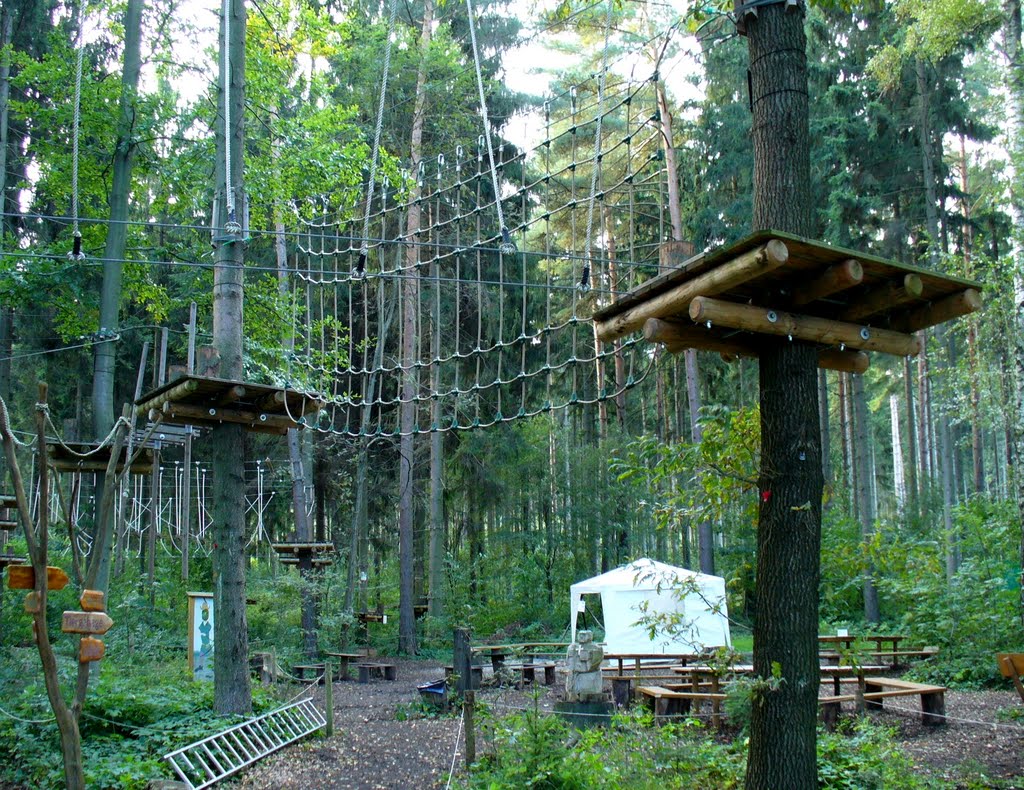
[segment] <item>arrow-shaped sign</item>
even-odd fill
[[[62,621],[62,631],[66,633],[93,634],[103,635],[114,625],[112,619],[104,612],[64,611]]]

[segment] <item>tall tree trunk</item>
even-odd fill
[[[9,138],[10,53],[7,49],[12,39],[13,16],[9,3],[0,4],[0,69],[0,252],[4,247],[8,222],[6,214],[7,210],[7,165]],[[13,311],[9,305],[0,305],[0,397],[6,402],[10,402],[11,386],[11,359],[13,343]],[[4,472],[6,461],[0,457],[0,475]]]
[[[135,132],[137,88],[141,69],[141,25],[144,6],[144,0],[127,0],[124,19],[125,45],[117,137],[113,160],[111,186],[109,198],[109,219],[104,255],[100,308],[99,334],[101,338],[112,337],[118,332],[123,262],[126,250],[128,213],[132,171],[136,145]],[[117,345],[112,342],[99,342],[94,347],[93,404],[93,435],[101,442],[114,424],[114,391]],[[97,585],[99,590],[106,592],[109,586],[111,556],[102,557]],[[102,530],[109,533],[104,545],[111,546],[109,535],[114,529],[112,512],[109,523],[95,523],[94,532]],[[102,489],[103,477],[101,473],[96,483]]]
[[[940,233],[938,210],[938,193],[933,161],[930,116],[930,92],[925,62],[918,57],[915,64],[915,72],[920,104],[919,140],[922,151],[922,176],[924,184],[926,220],[929,234],[928,245],[929,264],[938,269]],[[958,541],[954,531],[952,516],[953,495],[953,450],[951,438],[950,421],[947,409],[943,406],[939,411],[938,442],[938,458],[941,474],[943,505],[943,520],[946,549],[946,563],[947,577],[951,580],[958,567]],[[941,324],[935,331],[940,347],[946,345],[947,332]]]
[[[1024,569],[1024,471],[1021,467],[1024,462],[1024,194],[1019,181],[1024,168],[1024,60],[1021,43],[1021,0],[1004,0],[1003,52],[1006,60],[1004,83],[1006,88],[1007,148],[1010,154],[1010,169],[1008,182],[1011,186],[1010,207],[1013,229],[1011,240],[1013,263],[1014,300],[1016,307],[1015,325],[1014,382],[1015,404],[1012,436],[1013,440],[1013,488],[1022,527],[1020,546],[1020,563]],[[1024,624],[1024,570],[1021,577],[1020,617]]]
[[[401,428],[399,488],[399,651],[412,654],[417,650],[414,610],[414,477],[415,426],[417,385],[416,348],[416,331],[419,300],[419,246],[415,243],[422,222],[419,201],[421,189],[417,180],[412,187],[408,205],[406,235],[413,243],[408,249],[406,257],[406,275],[402,280],[403,325],[401,357],[403,369],[400,423]],[[434,8],[432,0],[427,0],[424,5],[420,39],[420,56],[413,113],[410,149],[410,171],[416,173],[423,154],[423,133],[427,103],[426,85],[429,49],[431,44]]]
[[[905,357],[903,363],[904,392],[906,404],[907,427],[906,440],[909,456],[907,460],[907,490],[908,494],[906,512],[911,519],[915,519],[918,514],[918,504],[920,495],[919,484],[916,426],[916,419],[913,394],[914,392],[912,370],[910,357]]]
[[[876,515],[875,502],[870,484],[874,478],[869,459],[871,445],[868,418],[867,399],[862,375],[852,374],[852,400],[854,416],[854,438],[853,446],[854,464],[857,471],[856,497],[862,544],[865,551],[869,551],[874,536]],[[874,567],[869,555],[865,557],[862,585],[865,620],[869,623],[878,623],[880,619],[878,597],[874,579]]]
[[[300,544],[312,542],[313,536],[308,517],[304,467],[298,429],[287,430],[287,443],[292,483],[292,506],[295,523],[295,541]],[[316,624],[316,599],[313,587],[313,567],[311,550],[298,552],[300,576],[303,580],[301,591],[301,623],[304,651],[311,660],[318,655]],[[284,220],[279,208],[274,208],[275,248],[279,294],[286,300],[290,293]],[[285,328],[282,337],[282,349],[287,356],[294,351],[294,336],[289,328]]]
[[[764,686],[757,694],[752,709],[746,785],[749,790],[771,789],[810,790],[817,787],[816,754],[817,692],[820,683],[817,645],[821,518],[823,483],[817,389],[817,354],[812,344],[769,339],[760,356],[761,459],[754,632],[754,673]],[[773,228],[807,237],[813,229],[810,186],[806,42],[803,4],[791,8],[780,3],[760,7],[745,18],[749,51],[754,161],[753,230]]]
[[[246,14],[244,0],[226,0],[221,22],[221,78],[218,90],[223,121],[217,128],[217,189],[219,210],[215,222],[218,240],[214,268],[213,305],[213,343],[219,354],[219,376],[230,380],[243,379],[243,250],[241,220],[243,209],[244,84]],[[212,512],[215,619],[215,679],[214,708],[219,714],[248,714],[251,710],[251,691],[248,658],[248,635],[245,602],[245,451],[243,426],[237,424],[221,423],[210,432],[213,478]],[[224,163],[230,159],[230,174]],[[229,195],[234,209],[229,212]]]

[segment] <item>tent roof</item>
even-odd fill
[[[614,589],[632,589],[639,590],[654,589],[660,584],[671,583],[678,579],[717,580],[721,578],[674,566],[647,558],[642,558],[628,564],[591,578],[572,584],[570,590],[572,594],[591,593]]]

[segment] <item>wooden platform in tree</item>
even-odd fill
[[[359,622],[364,624],[372,622],[383,623],[386,616],[383,612],[356,612],[356,618]]]
[[[110,460],[111,452],[110,446],[98,447],[97,443],[77,442],[65,442],[62,444],[48,443],[47,448],[50,466],[59,472],[97,472],[106,471]],[[135,459],[130,470],[132,474],[149,474],[153,469],[153,452],[144,448]],[[116,467],[117,472],[123,471],[127,458],[127,448],[123,446]]]
[[[136,430],[133,437],[133,443],[136,447],[141,446],[149,448],[160,449],[167,446],[179,446],[184,445],[189,435],[198,438],[202,432],[197,426],[166,423],[162,421],[153,429],[153,422]]]
[[[237,423],[252,431],[277,434],[284,434],[288,429],[304,427],[307,421],[315,416],[325,403],[315,396],[295,390],[277,386],[190,375],[176,379],[141,396],[136,402],[136,415],[153,419],[159,418],[166,423],[184,425],[213,426],[223,423]]]
[[[315,556],[309,561],[314,568],[321,568],[325,566],[334,565],[334,557],[326,556]],[[299,565],[302,561],[300,557],[294,556],[283,556],[281,559],[281,565]]]
[[[290,554],[297,556],[307,552],[312,554],[335,553],[335,547],[333,543],[329,542],[290,542],[284,542],[272,543],[272,548],[281,555]]]
[[[13,509],[17,507],[17,500],[16,495],[0,494],[0,509]]]
[[[760,231],[728,247],[694,256],[643,284],[593,315],[598,338],[606,342],[643,329],[646,340],[662,343],[671,353],[693,348],[718,351],[727,357],[757,356],[768,336],[797,339],[819,345],[819,367],[858,372],[867,368],[867,351],[914,356],[921,348],[916,332],[981,308],[980,284],[775,231]]]

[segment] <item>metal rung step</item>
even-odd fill
[[[164,756],[175,772],[191,790],[202,790],[254,763],[263,757],[324,727],[327,719],[310,699],[304,699],[241,723],[214,735],[195,742]]]

